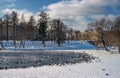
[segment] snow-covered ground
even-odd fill
[[[99,62],[85,63],[81,63],[69,65],[70,64],[59,66],[55,65],[53,66],[49,66],[35,67],[37,68],[32,67],[23,69],[18,68],[18,69],[1,70],[0,71],[0,78],[120,78],[120,61],[119,63],[120,58],[120,54],[112,54],[105,51],[89,50],[78,50],[74,52],[85,52],[90,54],[94,54],[93,55],[98,57],[102,60]]]
[[[72,64],[68,64],[60,66],[58,65],[45,65],[41,67],[36,67],[22,68],[12,69],[4,70],[0,70],[0,78],[120,78],[120,61],[119,63],[120,58],[120,54],[116,53],[113,53],[107,52],[103,50],[95,50],[95,47],[92,45],[86,42],[80,41],[71,41],[73,42],[63,44],[62,47],[57,47],[56,44],[55,44],[51,42],[46,42],[47,47],[45,49],[42,44],[40,44],[37,42],[26,42],[26,45],[25,49],[22,49],[23,50],[27,50],[32,51],[31,48],[35,52],[34,50],[37,49],[41,50],[42,49],[47,51],[48,50],[60,50],[57,52],[67,52],[71,51],[83,53],[83,52],[87,53],[91,55],[91,54],[96,57],[99,57],[100,61],[100,62],[82,63]],[[11,42],[11,45],[9,41],[9,43],[4,42],[4,47],[5,45],[7,50],[1,50],[1,52],[21,52],[18,50],[19,51],[14,50],[15,48],[11,46],[13,45]],[[19,49],[21,50],[20,48],[17,49]]]
[[[46,41],[46,47],[44,47],[42,43],[39,41],[31,41],[33,42],[29,41],[26,41],[25,46],[25,48],[20,48],[19,45],[20,45],[18,41],[17,43],[17,47],[16,49],[13,45],[13,41],[3,41],[3,44],[7,50],[17,50],[15,49],[20,50],[34,50],[32,49],[36,50],[35,49],[39,50],[37,49],[42,50],[79,50],[92,49],[92,50],[97,48],[94,48],[96,47],[90,44],[86,41],[73,41],[67,42],[63,44],[61,44],[61,47],[57,47],[59,46],[55,43],[50,41]]]

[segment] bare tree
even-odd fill
[[[102,43],[104,48],[105,48],[106,51],[110,51],[109,50],[107,47],[107,45],[105,39],[104,40],[105,35],[104,35],[107,30],[106,31],[106,26],[108,26],[107,19],[103,18],[101,18],[101,19],[95,22],[88,24],[88,27],[90,31],[96,30],[98,34],[98,40],[96,41],[98,46],[100,42],[101,43]]]
[[[18,40],[20,40],[20,46],[19,44],[20,49],[22,46],[24,49],[25,45],[25,41],[27,40],[27,28],[25,18],[23,13],[20,20],[19,28],[18,26],[19,30],[18,31]]]
[[[113,29],[116,31],[114,36],[115,40],[115,43],[118,48],[118,52],[120,53],[120,16],[119,16],[115,19],[115,23]]]
[[[59,19],[54,19],[52,20],[53,24],[53,30],[54,34],[53,32],[54,38],[54,39],[57,43],[59,48],[61,45],[61,43],[65,42],[66,38],[66,28],[67,28],[65,24]]]
[[[74,32],[75,36],[75,40],[79,40],[80,38],[80,31],[79,30],[75,30]]]

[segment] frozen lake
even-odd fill
[[[95,59],[96,58],[92,56],[87,54],[88,53],[77,53],[73,51],[57,51],[41,50],[20,50],[18,51],[0,52],[0,69],[18,68],[34,67],[36,67],[46,65],[58,65],[73,64],[83,62],[91,62],[91,59]]]

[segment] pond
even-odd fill
[[[72,64],[84,62],[91,62],[92,59],[95,59],[95,57],[86,53],[78,53],[71,51],[53,51],[35,50],[36,51],[32,50],[34,51],[27,51],[11,52],[0,52],[0,69],[4,69],[19,68],[33,67],[37,67],[45,65],[59,65]]]

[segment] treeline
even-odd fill
[[[101,44],[104,46],[105,50],[109,51],[110,50],[106,47],[109,46],[114,46],[118,47],[119,52],[120,54],[120,16],[117,16],[114,20],[106,19],[108,18],[103,18],[94,22],[88,24],[88,31],[96,31],[98,35],[97,36],[98,38],[95,42],[95,44],[97,47]]]
[[[45,48],[46,44],[45,46],[45,41],[49,40],[53,41],[58,44],[59,48],[60,46],[60,44],[64,43],[67,39],[67,41],[72,40],[74,36],[73,35],[73,29],[68,27],[67,26],[62,20],[58,19],[50,19],[48,14],[44,12],[42,12],[38,15],[39,19],[36,21],[34,17],[35,16],[31,16],[28,22],[25,20],[24,13],[19,20],[17,12],[13,11],[12,13],[8,13],[4,15],[4,16],[0,18],[0,41],[1,47],[5,49],[5,47],[3,45],[3,40],[7,41],[12,40],[15,47],[16,49],[17,45],[17,41],[20,41],[20,46],[18,47],[23,47],[24,49],[25,45],[25,41],[29,40],[34,41],[32,40],[42,41],[42,42]]]

